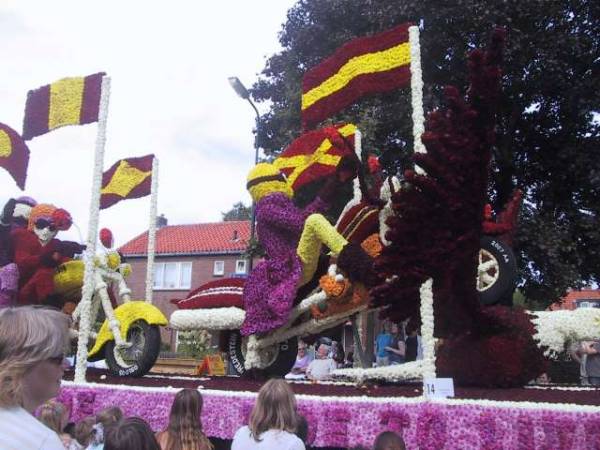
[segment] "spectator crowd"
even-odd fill
[[[146,421],[138,417],[124,417],[123,411],[116,406],[103,409],[93,416],[83,418],[76,423],[69,422],[69,409],[56,399],[64,372],[65,352],[69,344],[69,317],[57,310],[49,308],[21,307],[0,309],[0,450],[214,450],[214,446],[202,430],[201,416],[203,405],[202,396],[198,390],[184,388],[175,395],[166,428],[155,433]],[[295,395],[287,381],[272,378],[261,387],[247,424],[237,430],[231,445],[231,450],[305,450],[309,424],[297,411]],[[300,346],[298,369],[304,368],[307,376],[318,378],[324,376],[340,360],[339,347],[323,341],[318,348],[318,358],[310,362],[302,356],[307,347]],[[376,450],[401,450],[405,448],[401,436],[388,432],[378,436],[374,444]]]
[[[69,343],[69,317],[56,309],[29,307],[0,309],[0,450],[214,450],[214,445],[203,432],[201,418],[203,403],[200,391],[192,389],[183,389],[175,395],[166,427],[156,433],[141,417],[125,417],[121,409],[115,405],[100,411],[96,414],[71,424],[67,407],[56,400],[64,370],[64,355]],[[236,431],[231,446],[231,450],[305,450],[309,424],[297,411],[295,396],[289,383],[281,379],[271,379],[261,387],[247,423]],[[302,376],[314,380],[327,379],[335,368],[352,363],[337,344],[322,338],[317,344],[316,358],[311,359],[305,343],[300,343],[297,359],[289,377]],[[419,358],[419,337],[415,330],[409,330],[405,338],[398,326],[385,324],[375,343],[378,365],[399,364],[414,357]],[[572,349],[574,357],[582,361],[582,373],[589,384],[598,385],[600,379],[595,372],[600,350],[597,342],[585,342]],[[373,450],[405,450],[402,437],[392,432],[385,432],[376,437]]]

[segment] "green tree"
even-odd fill
[[[223,221],[240,221],[251,220],[252,211],[251,207],[245,205],[241,202],[236,202],[229,211],[221,213]]]
[[[255,142],[273,156],[300,134],[300,101],[302,76],[310,68],[322,61],[344,43],[354,38],[383,31],[410,20],[422,27],[421,42],[425,110],[430,111],[437,106],[442,86],[452,84],[464,89],[466,80],[466,52],[476,46],[482,47],[495,24],[506,27],[509,32],[503,79],[503,98],[498,113],[497,139],[493,157],[490,199],[498,212],[517,186],[524,191],[524,206],[515,250],[519,258],[523,293],[531,300],[547,304],[555,300],[569,287],[598,280],[600,272],[600,159],[598,155],[600,140],[600,121],[597,115],[600,103],[600,36],[597,25],[600,19],[600,2],[589,0],[508,0],[440,2],[436,0],[302,0],[289,10],[279,38],[283,50],[269,58],[251,93],[256,102],[270,102],[270,109],[262,115]],[[331,121],[353,121],[364,133],[363,148],[372,153],[379,153],[385,169],[391,173],[406,165],[412,149],[409,91],[398,91],[370,97],[336,115]]]

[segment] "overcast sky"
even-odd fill
[[[248,88],[263,68],[266,57],[279,50],[277,35],[294,0],[174,1],[169,2],[108,0],[93,2],[52,0],[22,1],[3,0],[0,4],[0,59],[2,66],[0,89],[0,121],[21,132],[27,91],[68,76],[82,76],[105,70],[112,79],[104,169],[110,167],[117,159],[154,153],[160,160],[160,177],[158,211],[165,214],[171,224],[220,221],[222,212],[238,201],[250,202],[245,186],[245,177],[254,160],[253,136],[254,110],[236,95],[227,82],[227,76],[238,76]],[[68,210],[81,231],[81,238],[86,238],[96,124],[62,128],[28,142],[31,153],[25,194]],[[149,201],[148,197],[122,202],[101,212],[101,225],[113,229],[117,243],[121,244],[148,228]],[[23,194],[4,170],[0,168],[0,202]],[[79,240],[79,234],[75,228],[58,236]]]

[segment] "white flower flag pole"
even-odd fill
[[[98,230],[100,202],[106,135],[106,129],[110,92],[110,77],[104,76],[102,80],[94,163],[87,242],[87,247],[83,255],[85,267],[79,318],[79,327],[75,374],[74,381],[78,383],[84,383],[87,364],[88,344],[91,326],[90,320],[91,302],[95,289],[94,276],[94,261]]]
[[[423,106],[423,86],[419,34],[419,28],[412,25],[409,29],[411,84],[411,97],[413,128],[414,148],[415,153],[426,153],[426,149],[421,139],[424,129],[425,120]],[[429,279],[420,286],[421,333],[423,345],[423,392],[426,396],[425,380],[435,377],[435,354],[433,302],[432,279]],[[425,171],[415,164],[415,173],[425,175]]]
[[[145,301],[151,304],[152,302],[154,275],[155,244],[156,234],[157,207],[158,185],[158,170],[159,164],[158,159],[154,156],[152,166],[152,180],[151,189],[150,212],[148,235],[147,260],[146,286],[145,295]]]
[[[423,363],[422,368],[423,384],[423,395],[427,397],[425,386],[426,381],[436,377],[435,356],[434,323],[433,296],[432,285],[434,281],[430,278],[422,284],[420,288],[420,311],[422,324],[421,329],[423,352]]]
[[[419,37],[419,28],[416,26],[410,26],[409,31],[410,57],[411,87],[411,95],[412,113],[413,127],[414,151],[418,153],[426,153],[426,149],[422,142],[421,137],[424,131],[424,125],[425,121],[423,107],[423,86]],[[418,174],[426,174],[421,167],[415,165],[415,172]]]

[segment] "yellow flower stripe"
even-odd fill
[[[0,130],[0,156],[1,158],[5,158],[9,157],[12,153],[12,144],[10,136],[4,130]]]
[[[338,128],[338,131],[342,136],[347,137],[355,133],[357,128],[356,125],[352,124],[347,124],[342,127]]]
[[[302,104],[301,109],[304,110],[308,108],[318,101],[342,89],[354,78],[360,75],[387,71],[410,63],[410,44],[406,42],[383,51],[369,53],[352,58],[340,68],[338,72],[330,77],[319,85],[302,95]]]
[[[264,197],[273,193],[279,192],[285,194],[289,198],[293,198],[293,193],[292,189],[288,183],[277,181],[272,181],[270,182],[264,182],[257,185],[251,187],[249,190],[250,195],[254,202],[258,202]]]
[[[113,194],[125,197],[137,186],[143,182],[147,177],[151,176],[152,171],[144,172],[132,166],[125,160],[121,160],[109,183],[101,190],[101,194]]]
[[[278,168],[282,169],[291,167],[294,168],[293,172],[288,175],[288,182],[291,186],[302,173],[306,169],[314,163],[318,163],[326,165],[337,166],[341,158],[340,156],[327,154],[327,151],[332,148],[332,144],[329,139],[325,139],[314,153],[298,155],[290,157],[276,159],[273,164]]]
[[[317,163],[325,165],[336,166],[339,164],[341,157],[336,155],[331,155],[327,153],[333,146],[330,140],[326,137],[316,151],[310,154],[305,154],[287,157],[279,157],[272,163],[279,169],[294,168],[293,172],[287,177],[289,185],[293,185],[295,181],[302,173],[306,169],[313,164]],[[338,129],[342,136],[347,137],[355,133],[357,127],[352,124],[348,124]]]
[[[50,93],[48,127],[49,131],[65,125],[74,125],[79,124],[83,98],[84,82],[84,77],[77,77],[75,78],[66,78],[58,81],[50,85]]]

